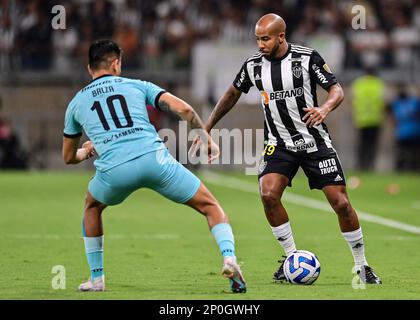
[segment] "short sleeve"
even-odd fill
[[[247,62],[245,62],[238,73],[233,83],[233,86],[240,91],[244,93],[248,93],[250,88],[254,85],[253,84],[249,76],[247,69]]]
[[[146,101],[148,105],[151,105],[157,108],[159,108],[158,102],[161,95],[166,92],[165,90],[158,86],[150,82],[144,81],[146,82],[143,82],[146,92]]]
[[[316,50],[314,50],[311,55],[310,60],[310,72],[311,78],[314,78],[319,85],[327,91],[330,87],[338,82],[335,76],[330,69],[324,60]]]
[[[75,109],[76,105],[72,100],[69,105],[66,112],[65,116],[64,125],[64,131],[63,135],[68,138],[76,138],[81,136],[82,134],[82,127],[76,120],[74,116]]]

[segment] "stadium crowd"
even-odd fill
[[[287,20],[289,40],[318,48],[338,73],[347,68],[371,67],[410,70],[419,65],[420,21],[420,0],[372,0],[368,1],[332,0],[299,0],[293,1],[247,0],[236,1],[230,0],[100,0],[96,1],[82,0],[53,1],[49,0],[0,0],[0,69],[1,73],[17,70],[53,70],[57,72],[67,72],[77,70],[86,55],[86,51],[91,41],[100,38],[114,38],[124,49],[125,68],[131,69],[188,69],[191,64],[191,50],[195,42],[202,40],[211,40],[229,43],[250,43],[254,41],[253,28],[258,17],[267,12],[276,12]],[[58,3],[66,8],[66,29],[55,32],[51,26],[51,8]],[[363,32],[350,28],[355,14],[352,10],[355,4],[365,6],[367,15],[366,28]]]

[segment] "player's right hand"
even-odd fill
[[[84,143],[83,142],[82,148],[84,148],[86,150],[87,154],[87,158],[90,158],[94,156],[96,152],[95,151],[93,143],[89,140]]]
[[[218,145],[209,137],[208,148],[208,158],[209,164],[220,156],[220,150]]]
[[[212,140],[210,136],[207,136],[207,148],[208,162],[210,163],[216,159],[220,156],[220,150],[217,144]],[[194,140],[190,148],[188,153],[190,157],[193,156],[191,157],[197,156],[197,153],[203,143],[203,139],[199,136],[197,136]]]

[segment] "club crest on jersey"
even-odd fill
[[[302,73],[302,69],[301,65],[297,65],[293,67],[292,68],[292,72],[294,76],[294,77],[299,78],[301,77]]]

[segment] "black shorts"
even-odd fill
[[[302,152],[295,152],[283,149],[276,146],[266,146],[263,158],[260,163],[259,168],[259,179],[266,174],[271,173],[278,173],[287,176],[289,180],[289,187],[300,166],[308,178],[310,189],[321,189],[326,186],[333,185],[346,185],[344,173],[335,149],[325,149],[310,153]]]

